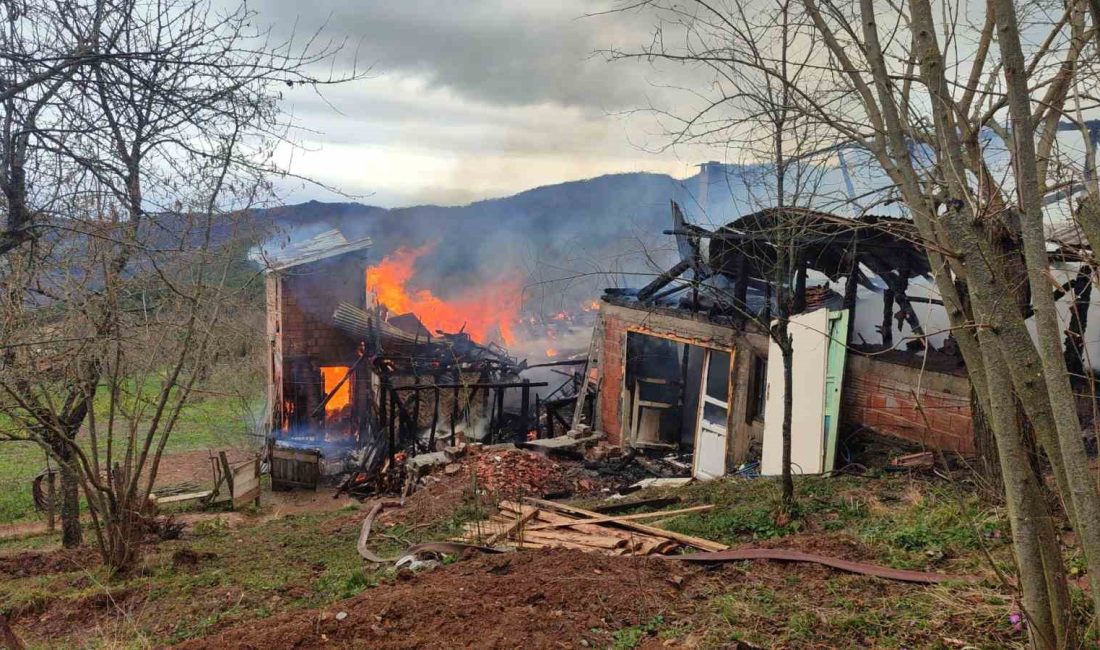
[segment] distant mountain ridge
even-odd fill
[[[374,243],[370,256],[376,260],[397,249],[435,245],[417,279],[421,284],[446,293],[466,284],[522,273],[532,285],[568,278],[569,287],[555,287],[554,292],[589,296],[610,282],[609,273],[628,274],[651,272],[654,264],[672,252],[672,240],[661,232],[671,226],[670,200],[691,200],[686,183],[663,174],[625,173],[538,187],[506,197],[483,200],[461,206],[422,205],[390,209],[350,202],[336,203],[310,202],[273,208],[258,212],[259,217],[287,236],[329,226],[339,229],[349,238],[370,236]]]

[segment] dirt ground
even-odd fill
[[[186,650],[294,648],[368,648],[393,649],[474,647],[481,648],[693,648],[697,647],[758,648],[729,630],[733,625],[766,638],[780,638],[789,624],[787,612],[745,609],[729,615],[713,604],[735,585],[744,590],[746,603],[777,588],[795,586],[808,596],[805,613],[811,623],[828,610],[814,611],[815,594],[859,594],[859,607],[886,608],[927,587],[888,582],[859,576],[840,576],[825,567],[764,562],[728,564],[703,568],[652,558],[616,558],[564,549],[541,550],[465,558],[452,565],[419,574],[400,572],[391,583],[372,588],[357,596],[325,607],[278,615],[266,621],[241,625],[177,646]],[[975,634],[975,621],[960,616],[940,623],[938,629],[904,631],[901,647],[951,647],[958,637]],[[803,640],[766,646],[803,648],[868,647],[875,643],[855,629],[811,635]],[[1000,647],[993,634],[975,647]],[[837,548],[834,542],[808,544],[815,548]]]
[[[105,647],[140,646],[194,648],[649,648],[1020,647],[1026,637],[1011,627],[1014,597],[996,585],[971,539],[975,520],[986,523],[983,545],[992,545],[1002,563],[1007,561],[998,513],[973,502],[964,487],[914,478],[889,477],[882,479],[806,479],[802,496],[805,511],[797,526],[773,517],[767,481],[734,480],[693,485],[676,491],[682,505],[709,503],[718,507],[678,521],[679,530],[737,546],[790,548],[843,558],[983,578],[983,584],[913,585],[846,573],[818,565],[756,561],[702,566],[651,558],[612,557],[561,549],[447,557],[442,566],[418,572],[366,563],[355,552],[355,539],[370,504],[332,498],[333,490],[264,493],[259,511],[179,514],[188,525],[183,538],[149,545],[142,566],[130,576],[108,583],[90,547],[72,553],[26,540],[9,546],[14,552],[0,554],[0,608],[31,647],[69,647],[87,642]],[[440,472],[397,508],[385,510],[370,543],[379,554],[394,555],[414,542],[449,538],[468,520],[484,516],[481,493],[471,472]],[[209,458],[201,452],[183,455],[164,476],[166,484],[197,480]]]

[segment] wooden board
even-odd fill
[[[834,469],[840,417],[843,380],[847,354],[847,345],[849,326],[849,310],[842,310],[829,312],[829,339],[826,366],[825,387],[824,421],[823,425],[825,430],[823,472],[829,472]]]
[[[316,489],[319,481],[319,453],[314,451],[289,449],[274,447],[271,453],[271,477],[273,490],[301,487]]]
[[[236,509],[253,502],[258,506],[260,494],[260,480],[257,460],[251,460],[232,470],[232,507]]]
[[[631,529],[649,535],[674,540],[693,547],[709,551],[725,550],[730,547],[720,543],[674,532],[629,521],[618,521],[610,524],[618,527]],[[526,498],[525,501],[539,508],[551,509],[570,514],[590,518],[600,518],[600,514],[595,512],[555,502],[532,498]]]
[[[206,490],[196,492],[179,494],[163,497],[155,497],[155,503],[159,506],[185,502],[207,498],[213,494],[213,490]]]

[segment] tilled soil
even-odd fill
[[[196,649],[235,648],[446,648],[467,647],[490,648],[608,646],[611,631],[641,624],[659,614],[666,616],[688,605],[702,584],[714,579],[704,571],[659,560],[640,558],[613,558],[562,549],[547,549],[542,551],[479,556],[423,574],[399,573],[395,584],[378,587],[324,609],[292,612],[222,631],[217,635],[184,643],[180,648]]]

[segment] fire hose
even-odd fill
[[[711,552],[700,552],[683,555],[666,555],[658,557],[664,560],[709,563],[750,560],[767,560],[814,563],[848,572],[904,582],[923,584],[935,584],[950,580],[977,582],[973,576],[949,576],[937,573],[898,569],[785,549],[742,548]],[[364,521],[357,544],[357,549],[360,556],[373,563],[398,563],[422,553],[444,553],[455,554],[470,550],[486,553],[502,553],[502,549],[484,546],[451,542],[436,542],[411,545],[401,554],[391,558],[383,558],[373,553],[367,546],[373,520],[385,507],[403,507],[403,501],[378,501],[371,509]]]
[[[434,553],[457,554],[470,550],[486,553],[499,553],[504,551],[499,549],[483,546],[453,542],[432,542],[412,545],[399,555],[391,558],[380,557],[368,548],[367,543],[375,517],[385,508],[398,508],[403,506],[403,501],[377,501],[364,520],[357,543],[357,550],[360,556],[370,562],[382,564],[387,563],[396,563],[408,558],[424,553]]]

